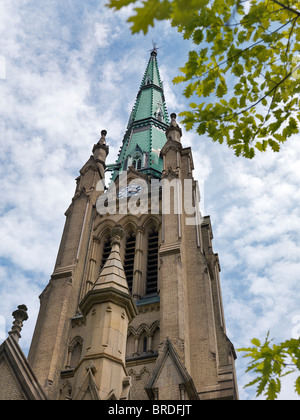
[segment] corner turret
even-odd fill
[[[79,305],[82,313],[86,320],[87,335],[84,343],[83,356],[75,372],[75,393],[73,400],[98,399],[104,400],[111,399],[128,399],[131,382],[126,370],[125,362],[128,325],[137,314],[137,310],[128,288],[125,274],[120,255],[120,244],[125,232],[117,225],[113,230],[111,236],[112,250],[94,286],[87,294]]]

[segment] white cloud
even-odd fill
[[[300,235],[299,184],[299,169],[297,169],[300,153],[297,137],[285,143],[280,154],[267,153],[249,161],[232,156],[230,151],[224,151],[221,157],[216,149],[223,150],[223,146],[215,144],[207,148],[212,164],[212,171],[205,184],[206,205],[211,210],[214,233],[214,250],[219,253],[222,269],[221,278],[226,321],[229,335],[236,347],[248,347],[253,336],[264,340],[268,330],[276,343],[291,338],[295,327],[293,320],[300,314],[299,301]],[[243,386],[252,379],[245,374],[246,362],[239,353],[237,365],[241,396],[244,400],[254,398],[253,389],[244,390]],[[281,398],[295,398],[292,380],[287,380],[284,385]]]
[[[169,112],[179,113],[188,107],[179,86],[173,86],[172,79],[179,74],[178,67],[184,65],[188,43],[167,24],[163,24],[152,30],[147,37],[140,35],[132,37],[125,19],[132,13],[130,8],[117,14],[103,7],[104,1],[97,3],[44,1],[42,6],[35,0],[20,0],[17,5],[9,0],[3,0],[0,6],[1,57],[6,59],[6,80],[0,80],[0,197],[0,321],[4,318],[7,331],[12,324],[11,312],[24,302],[28,307],[30,319],[24,325],[21,344],[28,349],[39,306],[38,296],[50,278],[58,249],[64,222],[64,212],[70,204],[79,170],[88,159],[102,129],[107,129],[110,147],[109,164],[115,161],[147,62],[153,39],[161,48],[158,56]],[[267,153],[250,161],[235,157],[227,147],[190,132],[183,132],[183,147],[192,147],[195,166],[195,178],[204,181],[205,205],[206,214],[210,213],[214,232],[214,250],[219,253],[222,270],[221,277],[228,334],[236,347],[247,346],[253,337],[264,338],[268,330],[278,340],[289,338],[294,328],[293,317],[299,314],[300,214],[299,210],[300,180],[299,162],[300,148],[298,139],[289,140],[280,154]],[[240,386],[247,383],[244,361],[239,357],[238,364]],[[240,390],[243,398],[253,398],[253,392]],[[284,391],[283,396],[293,395],[293,391]]]
[[[5,80],[6,78],[6,58],[4,56],[0,56],[0,79]]]
[[[108,46],[110,42],[109,39],[110,31],[110,27],[108,24],[104,24],[96,23],[95,26],[95,34],[97,41],[98,46],[101,47],[106,47]]]

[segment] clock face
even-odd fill
[[[139,195],[142,191],[142,189],[141,185],[136,184],[132,184],[119,190],[117,195],[119,199],[128,198],[130,197]]]

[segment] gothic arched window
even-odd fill
[[[155,117],[157,120],[162,122],[163,120],[163,115],[164,117],[163,111],[161,107],[162,106],[159,106],[156,111],[155,113]]]
[[[82,344],[79,342],[78,341],[73,349],[71,359],[71,368],[75,368],[79,363],[81,359],[82,349]]]
[[[76,368],[79,363],[81,359],[83,345],[83,341],[81,337],[78,336],[73,339],[69,346],[68,353],[68,359],[66,368],[68,369],[72,369]]]
[[[148,74],[145,81],[145,85],[149,85],[153,83],[153,82],[150,75]]]
[[[140,153],[136,153],[138,154],[135,154],[133,158],[132,165],[135,168],[133,169],[140,170],[142,167],[142,155]]]

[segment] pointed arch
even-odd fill
[[[143,333],[148,334],[149,334],[150,330],[148,325],[144,323],[140,325],[137,330],[137,334],[140,336],[142,336]]]
[[[128,328],[127,337],[129,337],[131,335],[135,336],[136,335],[136,331],[134,327],[131,325],[130,324]]]
[[[69,348],[70,351],[73,351],[76,345],[79,344],[82,346],[83,346],[83,341],[82,337],[78,336],[77,336],[75,337],[74,337],[70,343]]]
[[[144,215],[143,219],[142,220],[142,226],[145,231],[146,231],[153,228],[159,230],[161,225],[161,219],[159,216],[153,215],[152,214],[149,218],[149,215]]]
[[[135,233],[135,235],[138,229],[138,225],[136,216],[130,215],[125,215],[120,221],[119,223],[122,227],[126,234]]]
[[[151,325],[150,330],[152,334],[156,333],[156,331],[160,329],[160,323],[158,320],[156,321]]]
[[[106,262],[110,254],[111,250],[111,233],[113,229],[116,225],[116,223],[110,220],[106,220],[101,222],[95,227],[94,231],[96,231],[94,237],[98,238],[100,245],[98,249],[98,255],[95,257],[98,262],[98,272],[100,273]]]
[[[99,401],[100,397],[96,382],[93,374],[91,369],[89,368],[87,371],[86,375],[81,385],[80,385],[76,394],[73,398],[73,400],[94,400]]]
[[[83,339],[79,336],[75,336],[72,340],[69,345],[69,355],[68,360],[69,358],[68,368],[69,368],[73,369],[77,367],[81,359],[82,352],[83,346]]]
[[[94,229],[94,236],[99,238],[97,239],[101,240],[104,236],[110,236],[110,234],[112,230],[116,225],[116,223],[111,220],[107,219],[109,220],[104,220],[97,224]]]
[[[155,399],[155,390],[157,390],[159,381],[161,377],[164,367],[167,363],[172,366],[172,364],[178,375],[177,379],[178,389],[178,399],[180,399],[180,387],[184,386],[190,400],[200,400],[192,378],[188,372],[186,368],[171,341],[167,337],[167,339],[164,343],[154,369],[152,372],[149,380],[145,387],[146,392],[151,400]]]

